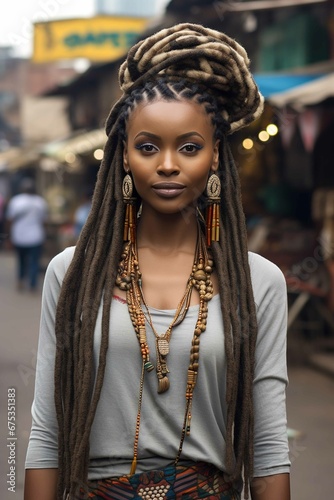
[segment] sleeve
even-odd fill
[[[62,282],[67,266],[67,259],[71,254],[71,250],[67,249],[52,260],[49,265],[46,272],[43,289],[41,314],[36,371],[34,400],[32,406],[32,424],[25,464],[25,469],[58,468],[58,430],[54,399],[54,372],[56,343],[54,330],[56,307]]]
[[[254,477],[258,477],[289,472],[290,466],[287,431],[286,404],[286,389],[288,381],[286,356],[287,312],[287,296],[285,279],[280,269],[270,262],[258,256],[260,265],[252,274],[255,300],[257,308],[258,330],[256,349],[254,384],[253,388],[254,392]]]

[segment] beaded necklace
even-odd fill
[[[186,285],[186,289],[178,305],[173,319],[166,332],[160,336],[155,330],[150,312],[144,297],[142,287],[142,276],[140,271],[136,244],[130,241],[125,244],[122,253],[116,280],[116,285],[122,290],[126,291],[128,310],[139,343],[142,360],[142,365],[135,434],[133,459],[130,474],[135,474],[138,454],[138,446],[145,372],[156,370],[158,381],[158,394],[168,391],[170,383],[168,377],[167,356],[169,352],[169,345],[173,328],[183,321],[188,311],[193,287],[199,294],[199,310],[192,341],[190,353],[190,360],[188,368],[185,411],[179,447],[175,461],[177,465],[181,454],[185,436],[190,434],[191,415],[193,393],[196,385],[199,365],[200,336],[206,329],[208,309],[208,301],[213,297],[213,288],[211,277],[213,262],[209,257],[204,236],[198,227],[198,237],[192,270]],[[146,333],[146,322],[150,325],[155,336],[156,355],[157,363],[156,369],[150,360],[150,353]],[[145,314],[142,308],[144,304]]]

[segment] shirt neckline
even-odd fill
[[[176,311],[176,309],[159,309],[149,306],[149,310],[155,312],[168,314],[177,312]],[[123,298],[118,296],[119,295],[114,294],[112,298],[123,305],[127,305],[127,301]],[[196,310],[198,310],[200,304],[196,304],[189,307],[189,311]],[[210,301],[210,302],[218,300],[219,296],[219,293],[218,293],[214,295]]]

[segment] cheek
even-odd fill
[[[195,168],[191,168],[189,172],[189,180],[191,184],[196,185],[197,185],[199,190],[200,189],[203,191],[206,187],[207,181],[210,175],[212,163],[210,161],[206,161],[204,162],[199,162],[198,164],[193,166]]]
[[[198,184],[199,191],[199,195],[202,195],[206,190],[208,178],[209,176],[207,172],[204,177],[203,176],[201,180]]]
[[[188,198],[194,201],[198,199],[206,190],[208,175],[207,171],[205,171],[199,174],[190,176],[188,180]]]
[[[136,168],[131,170],[133,180],[135,188],[138,194],[140,194],[147,186],[147,175],[145,175],[145,171],[142,169],[138,169]]]
[[[133,180],[135,184],[143,182],[144,179],[147,178],[147,165],[143,162],[142,158],[138,158],[136,154],[130,153],[128,156],[128,163],[131,173]]]

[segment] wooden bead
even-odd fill
[[[149,361],[147,361],[144,365],[145,370],[148,372],[152,371],[153,369],[154,371],[154,365]]]
[[[204,271],[202,270],[197,270],[194,274],[195,281],[196,280],[206,280],[206,275]]]

